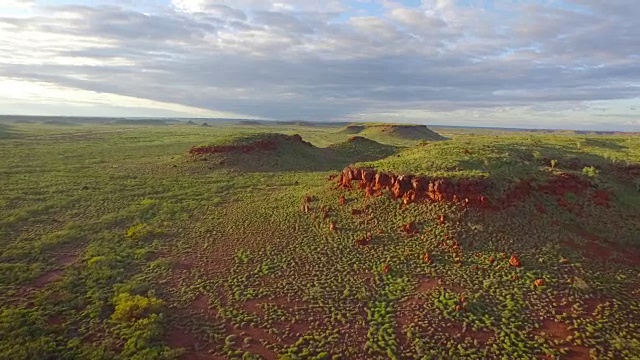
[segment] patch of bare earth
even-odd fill
[[[461,324],[454,323],[443,327],[441,331],[446,334],[450,337],[463,339],[467,338],[471,338],[473,340],[477,340],[479,343],[484,344],[492,337],[495,335],[492,332],[484,330],[479,330],[475,331],[468,328],[464,328]]]
[[[640,249],[622,245],[612,242],[590,233],[580,227],[577,231],[578,235],[586,242],[582,245],[570,240],[563,241],[566,246],[580,251],[589,258],[596,259],[604,262],[611,261],[619,264],[638,267],[640,264]]]
[[[561,323],[555,321],[549,320],[544,320],[541,327],[539,329],[540,333],[547,336],[547,337],[559,340],[564,340],[569,336],[573,335],[569,329],[567,324]]]
[[[71,252],[67,252],[61,253],[55,255],[55,260],[56,264],[63,266],[69,266],[75,263],[77,259],[79,256],[79,251],[75,251]]]
[[[35,288],[39,289],[43,288],[49,284],[59,280],[61,279],[63,274],[63,270],[59,269],[55,269],[47,272],[35,280],[34,285]]]
[[[224,328],[224,332],[228,335],[237,335],[239,340],[236,342],[236,346],[240,347],[244,350],[260,356],[266,359],[273,359],[277,358],[277,353],[269,348],[268,345],[281,345],[280,341],[266,329],[254,327],[244,327],[236,329],[228,322],[220,318],[216,309],[212,305],[212,300],[210,296],[205,294],[199,294],[191,303],[187,309],[207,318],[210,321],[223,324]],[[199,350],[195,347],[199,344],[196,337],[187,331],[174,326],[171,332],[171,336],[168,340],[169,345],[173,348],[184,348],[186,352],[180,359],[221,359],[225,357],[215,357],[209,354],[211,348],[209,345],[207,350]],[[260,305],[268,303],[274,303],[283,307],[300,306],[285,299],[253,299],[245,302],[242,306],[244,310],[257,314],[265,314]],[[303,332],[307,330],[307,326],[300,324],[287,324],[285,326],[293,331]],[[220,294],[219,300],[222,304],[226,304],[226,298]],[[247,338],[251,338],[246,342],[243,340]]]
[[[541,326],[538,330],[538,333],[550,340],[560,340],[564,341],[569,336],[573,336],[573,333],[569,329],[567,324],[561,323],[551,320],[544,320]],[[570,345],[566,347],[570,350],[562,359],[579,360],[586,360],[590,359],[589,352],[589,348],[582,346]]]
[[[583,302],[585,309],[586,315],[589,317],[593,317],[598,306],[606,302],[606,300],[602,299],[588,298],[590,299],[584,299]]]
[[[225,359],[222,357],[213,355],[209,352],[214,348],[209,344],[203,345],[196,335],[189,329],[191,328],[188,324],[188,319],[192,319],[195,316],[200,316],[212,322],[219,322],[217,311],[215,308],[210,307],[211,302],[209,296],[205,294],[198,294],[186,309],[181,309],[174,308],[176,320],[171,325],[166,338],[167,344],[172,348],[176,349],[180,348],[184,349],[184,353],[179,358],[185,360],[215,359]]]
[[[204,313],[216,317],[217,313],[215,310],[210,308],[211,301],[209,296],[204,294],[198,294],[192,302],[190,307],[201,313]]]
[[[405,329],[411,324],[419,320],[420,312],[424,305],[424,301],[421,297],[421,294],[427,293],[435,289],[440,285],[440,281],[434,278],[421,278],[413,294],[405,300],[400,303],[398,309],[396,317],[396,327],[395,332],[401,349],[405,349],[408,348],[408,340],[405,334]]]
[[[178,359],[185,360],[220,360],[225,359],[224,357],[211,354],[208,350],[196,350],[199,342],[195,335],[187,330],[176,327],[174,327],[168,332],[167,343],[169,347],[176,349],[181,348],[186,350]]]
[[[65,320],[63,316],[57,315],[52,315],[47,319],[47,323],[52,326],[59,326],[65,323]]]
[[[274,351],[266,347],[267,344],[278,344],[278,342],[273,335],[262,329],[252,327],[248,327],[241,330],[231,330],[239,336],[239,333],[244,332],[252,339],[249,343],[245,343],[243,347],[245,350],[260,356],[265,359],[276,359],[278,354]]]
[[[246,301],[245,301],[241,308],[247,312],[252,313],[258,315],[263,315],[264,313],[263,309],[259,306],[265,303],[265,301],[260,299],[251,299]]]
[[[42,289],[53,283],[62,279],[65,269],[73,264],[79,256],[80,250],[74,249],[75,250],[70,250],[58,252],[50,255],[54,258],[54,261],[56,267],[46,272],[34,280],[29,286],[25,287],[21,293],[21,297],[25,298],[32,294],[37,290]]]

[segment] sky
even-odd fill
[[[212,117],[273,119],[278,120],[399,122],[450,125],[640,131],[640,0],[191,0],[0,0],[0,114],[30,115]]]

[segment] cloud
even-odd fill
[[[374,2],[266,0],[173,0],[171,5],[154,7],[152,11],[130,5],[89,6],[69,5],[35,9],[26,15],[0,16],[0,75],[14,80],[86,92],[149,100],[153,104],[178,104],[187,108],[276,119],[364,119],[385,116],[398,120],[433,120],[435,116],[455,122],[467,121],[503,122],[511,116],[515,123],[558,122],[553,116],[561,117],[568,124],[580,115],[587,126],[601,123],[590,103],[601,101],[612,105],[614,101],[638,101],[640,79],[639,26],[640,5],[632,0],[616,0],[607,5],[595,0],[559,0],[552,2],[494,0],[491,7],[480,1],[426,0],[414,8],[393,1]],[[611,117],[611,127],[630,123],[620,117]],[[56,98],[73,106],[75,98]]]
[[[224,6],[228,8],[245,9],[264,11],[290,11],[294,10],[305,11],[340,11],[344,9],[342,1],[336,0],[326,0],[322,1],[314,0],[278,0],[278,1],[264,0],[175,0],[170,1],[176,9],[189,12],[203,12],[210,11],[220,6]]]
[[[37,107],[55,106],[69,99],[73,99],[77,107],[93,108],[114,109],[122,111],[123,108],[160,110],[183,116],[188,115],[206,117],[237,117],[238,114],[219,112],[176,104],[118,95],[114,94],[80,90],[73,88],[65,87],[42,82],[28,81],[0,77],[0,104],[7,103],[11,104],[18,103],[30,104]]]

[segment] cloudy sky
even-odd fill
[[[0,0],[0,114],[123,116],[192,116],[311,120],[382,121],[461,125],[640,130],[640,0],[193,0]]]

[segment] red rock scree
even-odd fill
[[[525,200],[535,192],[556,196],[559,202],[564,201],[564,194],[571,193],[581,195],[592,189],[592,185],[589,181],[574,174],[565,173],[553,177],[547,183],[534,185],[531,181],[525,180],[520,181],[498,199],[489,200],[485,193],[492,187],[487,179],[461,179],[456,181],[445,178],[433,178],[416,175],[397,175],[378,172],[373,169],[369,169],[346,167],[338,177],[338,186],[351,189],[353,181],[357,182],[357,187],[365,190],[367,196],[381,195],[383,189],[387,189],[395,198],[402,198],[405,205],[419,200],[426,200],[436,202],[451,202],[458,203],[464,206],[474,206],[489,209],[503,209],[517,204]],[[591,199],[595,204],[605,207],[610,207],[610,193],[605,190],[598,190],[591,193]]]
[[[282,135],[281,139],[273,140],[257,140],[246,144],[238,145],[222,145],[200,146],[194,146],[190,148],[189,153],[192,156],[196,156],[217,153],[251,153],[259,151],[276,151],[280,143],[284,141],[295,142],[310,146],[311,144],[302,140],[301,136],[296,134],[291,136]]]

